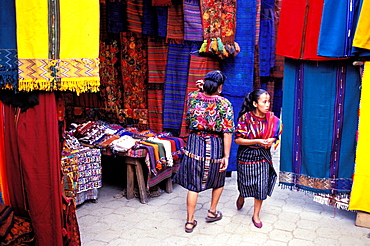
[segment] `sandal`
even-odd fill
[[[195,219],[194,222],[186,222],[185,225],[185,231],[186,233],[190,233],[194,231],[192,230],[197,226],[197,222]],[[187,228],[186,225],[187,225],[190,224],[194,226],[191,228]]]
[[[213,217],[211,217],[207,215],[206,219],[205,217],[206,222],[214,222],[222,219],[222,213],[219,211],[213,212],[210,210],[207,211],[213,215],[215,216]]]

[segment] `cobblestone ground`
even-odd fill
[[[263,225],[261,229],[254,227],[251,221],[253,209],[253,198],[245,199],[245,204],[242,210],[236,211],[235,202],[238,195],[236,184],[236,172],[232,172],[232,176],[226,178],[225,188],[220,200],[218,208],[224,215],[222,220],[212,223],[206,223],[204,219],[210,204],[211,190],[200,193],[195,214],[198,225],[192,233],[185,233],[184,226],[186,215],[186,190],[175,183],[172,193],[163,193],[158,197],[150,198],[148,203],[142,205],[137,197],[128,201],[125,197],[119,198],[113,198],[122,191],[119,186],[105,185],[99,190],[99,198],[96,203],[85,202],[77,208],[77,214],[83,246],[94,246],[107,245],[111,246],[132,245],[215,245],[287,245],[291,246],[318,245],[370,245],[370,229],[355,226],[356,213],[337,209],[314,202],[312,195],[301,192],[286,190],[276,186],[272,195],[263,204],[261,214]],[[278,172],[279,162],[279,150],[273,153],[275,167]]]

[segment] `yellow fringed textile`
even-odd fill
[[[82,0],[78,1],[59,1],[59,18],[60,22],[51,25],[60,27],[60,37],[53,37],[52,28],[49,28],[49,18],[52,14],[49,10],[47,1],[43,2],[35,0],[16,0],[17,28],[17,40],[19,64],[19,91],[31,91],[36,90],[51,91],[55,90],[68,91],[72,91],[78,94],[85,92],[98,92],[100,83],[99,72],[99,1]],[[49,48],[53,46],[58,47],[59,42],[59,53],[55,59],[50,59]]]
[[[356,47],[370,50],[370,31],[369,33],[370,27],[370,23],[369,19],[370,11],[370,0],[364,0],[362,6],[360,14],[358,23],[354,37],[353,44],[354,47]]]
[[[370,212],[370,194],[368,190],[370,186],[370,171],[369,158],[368,154],[369,150],[368,139],[370,139],[370,128],[368,127],[370,123],[370,62],[366,62],[365,64],[362,82],[362,88],[360,106],[359,128],[358,135],[358,141],[356,153],[356,159],[354,175],[354,180],[352,188],[350,197],[349,210],[358,210],[366,212]]]

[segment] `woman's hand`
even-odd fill
[[[274,138],[270,138],[266,139],[261,139],[262,141],[261,146],[265,147],[266,148],[271,148],[272,144],[277,140]]]
[[[219,172],[223,172],[226,171],[226,170],[228,166],[229,158],[227,157],[223,157],[221,162]]]
[[[196,86],[198,89],[198,91],[202,92],[203,90],[204,80],[197,80],[196,82]]]

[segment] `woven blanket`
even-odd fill
[[[350,61],[327,61],[323,62],[301,61],[286,58],[285,65],[284,88],[282,114],[284,125],[284,130],[281,143],[280,184],[283,188],[297,189],[314,193],[333,194],[347,196],[351,190],[355,156],[356,136],[358,121],[358,109],[360,93],[360,75]]]
[[[184,39],[184,8],[182,4],[174,4],[169,7],[168,8],[167,31],[167,36],[166,38],[167,42],[182,43]]]
[[[126,14],[127,15],[126,11],[124,11],[126,8],[125,3],[122,1],[112,2],[108,1],[106,5],[107,17],[107,30],[109,33],[113,33],[117,34],[121,32],[126,32],[127,30],[127,24],[126,22],[127,18]]]
[[[163,39],[162,41],[149,40],[148,41],[148,83],[165,83],[166,71],[167,60],[168,48],[168,44],[165,43]]]
[[[147,61],[147,40],[143,38],[140,33],[130,32],[121,33],[121,68],[123,84],[123,88],[124,94],[123,99],[124,109],[147,109],[147,96],[145,83],[147,79],[147,72],[148,68]]]
[[[150,36],[158,36],[158,29],[157,14],[156,12],[157,8],[152,6],[152,5],[150,0],[147,0],[143,1],[143,8],[142,27],[142,34]]]
[[[150,120],[149,121],[149,128],[158,133],[163,131],[163,119],[162,121],[163,115],[163,84],[148,84],[148,116]]]
[[[218,60],[207,57],[200,57],[193,55],[191,55],[189,69],[186,95],[198,89],[195,82],[200,79],[204,79],[205,75],[209,72],[214,70],[218,70],[220,69],[220,65]],[[180,137],[187,137],[189,133],[187,129],[186,121],[185,119],[186,114],[186,110],[184,110],[184,115],[182,120],[182,124],[180,133]],[[186,99],[184,103],[184,109],[186,105]]]
[[[236,32],[235,40],[239,45],[242,52],[236,57],[227,58],[221,61],[221,69],[227,78],[223,88],[223,94],[231,103],[234,109],[235,115],[238,115],[245,95],[249,92],[253,90],[254,54],[255,34],[256,12],[256,3],[253,1],[242,1],[238,3],[238,8],[236,12],[236,16],[238,21]],[[236,171],[236,156],[238,145],[232,142],[230,159],[227,171]],[[236,118],[234,124],[237,124]]]
[[[350,2],[345,0],[341,0],[337,1],[333,0],[328,0],[324,2],[318,46],[318,55],[322,56],[339,58],[340,57],[346,57],[351,56],[351,52],[353,37],[355,33],[359,11],[360,0],[355,0]]]
[[[223,43],[234,43],[237,16],[236,12],[237,8],[236,4],[236,0],[215,1],[211,0],[201,0],[200,4],[201,6],[203,32],[204,39],[221,38]],[[244,11],[244,9],[241,10]]]
[[[127,29],[128,31],[142,33],[142,29],[143,9],[143,0],[130,0],[128,1],[127,2],[127,10],[126,8],[127,16]]]
[[[195,45],[195,43],[189,43],[187,42],[183,44],[169,44],[168,52],[167,65],[165,84],[164,91],[163,126],[164,129],[171,129],[176,131],[180,131],[184,107],[184,102],[186,94],[187,85],[188,79],[188,73],[190,58],[190,52],[194,49],[196,50],[199,46]]]
[[[170,0],[152,0],[152,6],[170,6],[172,5],[172,1]]]
[[[17,38],[19,74],[19,82],[18,89],[21,91],[41,90],[46,91],[58,90],[65,91],[69,90],[74,91],[78,94],[84,92],[97,92],[100,84],[99,71],[99,1],[92,2],[87,0],[68,2],[52,2],[50,7],[46,1],[41,3],[36,0],[17,0],[16,4]]]
[[[271,70],[274,65],[274,60],[275,56],[274,52],[275,30],[274,20],[275,18],[274,14],[273,9],[262,9],[261,16],[259,44],[259,54],[260,72],[260,76],[270,76]]]
[[[168,8],[166,7],[156,7],[157,13],[158,31],[158,36],[161,37],[165,38],[167,35],[167,26],[168,12]]]
[[[324,0],[285,0],[281,2],[281,7],[279,23],[277,35],[276,54],[283,56],[297,59],[312,60],[332,60],[335,58],[330,58],[319,56],[317,54],[317,50],[319,34]]]
[[[359,48],[370,50],[370,36],[369,31],[370,27],[370,23],[368,19],[370,12],[370,0],[363,0],[363,4],[362,5],[357,27],[353,42],[353,46]]]
[[[356,161],[354,175],[354,180],[351,193],[349,207],[350,210],[357,210],[364,211],[370,213],[370,198],[368,190],[368,187],[370,187],[370,167],[368,164],[368,145],[367,140],[370,136],[369,121],[370,123],[370,87],[368,83],[370,82],[370,63],[366,62],[364,67],[364,71],[362,81],[362,85],[360,107],[359,129],[359,133],[357,146],[356,153]]]
[[[184,40],[193,41],[203,41],[203,36],[202,21],[200,7],[200,0],[184,0]]]
[[[18,83],[18,74],[17,55],[16,32],[15,2],[13,1],[0,0],[0,7],[1,5],[0,14],[0,77],[0,87],[4,87],[17,89]]]
[[[102,41],[100,43],[100,78],[101,82],[100,91],[101,100],[105,108],[118,109],[122,108],[123,101],[122,100],[123,90],[121,81],[117,67],[118,67],[120,56],[119,58],[119,53],[118,40],[111,40],[106,42]],[[84,106],[79,104],[78,104],[74,106]],[[94,105],[85,105],[91,107]]]

